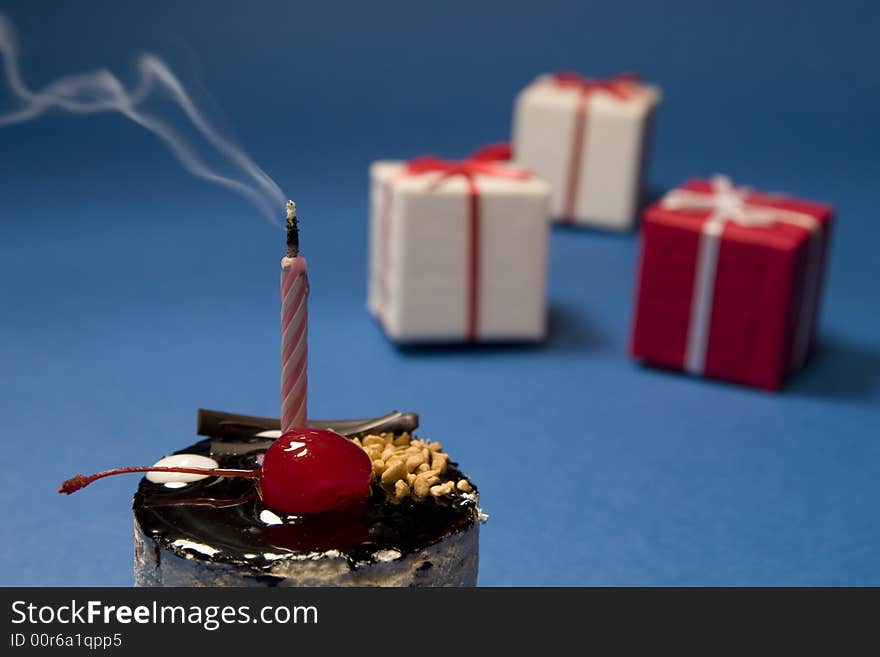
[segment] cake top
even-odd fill
[[[409,432],[385,432],[351,438],[370,458],[373,470],[369,493],[363,504],[342,512],[310,514],[287,514],[271,510],[254,492],[258,484],[254,479],[210,477],[179,486],[142,479],[134,498],[133,508],[140,531],[160,548],[167,549],[185,558],[241,565],[269,575],[280,560],[321,558],[325,556],[344,557],[351,567],[401,557],[437,542],[454,533],[467,529],[484,518],[478,506],[478,491],[438,443],[414,437]],[[266,455],[266,440],[255,434],[249,439],[207,439],[183,449],[178,453],[207,456],[227,468],[258,468]]]

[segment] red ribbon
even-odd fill
[[[506,142],[500,142],[486,145],[475,151],[469,158],[471,160],[507,162],[511,160],[513,155],[511,144]]]
[[[561,72],[551,76],[551,82],[559,87],[577,89],[580,95],[575,117],[574,132],[569,160],[568,174],[565,189],[565,199],[563,209],[563,219],[568,223],[574,223],[576,201],[583,165],[582,161],[586,138],[586,127],[588,116],[588,105],[590,96],[596,92],[607,92],[622,100],[628,100],[636,94],[634,85],[639,79],[637,75],[632,73],[625,73],[606,79],[595,79],[583,77],[574,72]]]
[[[402,177],[435,173],[442,174],[428,187],[432,191],[451,177],[462,176],[467,180],[469,201],[468,214],[468,293],[466,305],[466,336],[468,341],[476,341],[478,334],[481,222],[479,196],[476,175],[482,175],[517,180],[525,180],[532,177],[531,172],[504,164],[500,161],[504,154],[509,160],[510,150],[506,145],[492,145],[479,150],[465,160],[447,160],[431,156],[418,157],[407,162],[406,166],[385,184],[380,233],[380,241],[382,245],[381,264],[381,290],[383,307],[387,299],[387,265],[392,183]]]

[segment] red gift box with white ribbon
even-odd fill
[[[814,343],[834,209],[829,205],[735,186],[722,175],[709,180],[691,180],[645,210],[641,232],[641,249],[631,347],[633,357],[646,363],[770,390],[780,389],[787,377],[802,366]]]

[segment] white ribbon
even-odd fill
[[[727,176],[715,175],[711,181],[712,191],[706,192],[677,189],[666,194],[661,201],[661,206],[668,209],[695,212],[710,212],[709,217],[702,226],[694,284],[684,367],[689,373],[700,374],[704,373],[720,244],[724,225],[729,221],[748,226],[768,226],[777,222],[790,223],[804,228],[810,232],[808,248],[806,279],[797,321],[792,354],[792,366],[795,370],[804,362],[809,346],[809,341],[817,301],[822,249],[822,227],[820,222],[809,214],[755,204],[746,202],[749,191],[746,187],[735,187]]]

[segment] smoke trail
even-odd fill
[[[215,130],[195,105],[184,87],[163,61],[151,54],[143,54],[136,60],[140,77],[135,87],[130,91],[111,73],[105,69],[60,77],[34,92],[25,84],[20,73],[14,30],[10,21],[0,13],[0,50],[5,78],[13,97],[19,101],[19,106],[5,113],[0,113],[0,127],[29,121],[54,108],[81,114],[116,111],[155,134],[177,158],[185,169],[197,176],[233,190],[250,200],[272,222],[278,224],[278,217],[286,197],[278,186],[246,153]],[[157,91],[164,92],[186,116],[194,127],[241,175],[230,177],[217,172],[195,153],[186,140],[166,123],[139,107]]]

